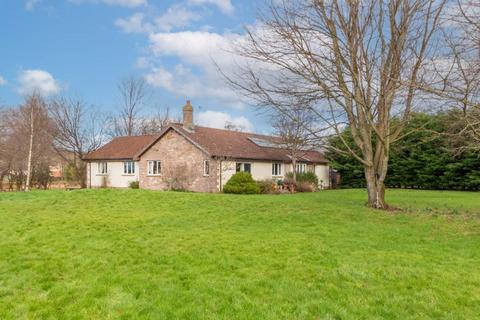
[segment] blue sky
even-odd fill
[[[186,99],[190,99],[196,110],[197,121],[205,125],[221,127],[226,120],[244,126],[247,130],[268,131],[268,124],[250,107],[231,91],[216,71],[213,60],[228,69],[233,67],[232,59],[226,50],[232,40],[242,38],[244,24],[255,24],[256,1],[217,0],[185,0],[181,1],[149,0],[2,0],[0,7],[0,37],[2,45],[0,52],[0,103],[7,105],[16,105],[22,101],[24,94],[36,89],[48,96],[63,94],[77,96],[106,112],[114,110],[119,100],[116,86],[119,80],[131,73],[146,78],[153,92],[149,105],[178,111]]]

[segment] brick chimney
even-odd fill
[[[183,127],[188,130],[192,131],[194,130],[193,115],[193,108],[190,102],[190,100],[188,100],[187,99],[186,104],[183,108]]]

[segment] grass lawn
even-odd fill
[[[404,209],[401,213],[386,213],[364,208],[366,193],[361,190],[343,190],[280,196],[240,196],[217,194],[171,193],[140,190],[80,190],[76,191],[37,191],[29,193],[0,193],[0,319],[306,319],[427,319],[474,319],[480,316],[480,193],[391,190],[387,193],[388,203]]]

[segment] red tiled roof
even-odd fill
[[[203,148],[212,156],[225,158],[276,161],[290,162],[291,160],[286,149],[261,146],[252,141],[250,138],[254,138],[274,143],[281,143],[278,137],[269,136],[242,132],[196,126],[193,132],[183,128],[182,124],[174,124],[173,126],[184,135]],[[322,153],[317,151],[305,151],[305,155],[302,157],[302,161],[317,163],[326,163],[327,161]]]
[[[144,136],[122,137],[116,138],[101,148],[84,157],[85,160],[110,160],[137,159],[168,131],[172,129],[176,131],[212,157],[235,159],[274,161],[290,162],[291,160],[286,149],[271,147],[261,146],[251,140],[251,138],[274,143],[280,143],[279,137],[277,137],[234,131],[196,126],[193,132],[185,129],[182,124],[172,124],[163,131],[158,136]],[[317,151],[305,151],[304,155],[300,161],[315,163],[327,163],[327,161],[322,153]]]
[[[86,155],[83,159],[86,160],[118,160],[133,159],[139,152],[145,148],[145,146],[149,145],[158,137],[154,135],[145,135],[143,136],[131,136],[119,137],[115,138],[108,143],[102,147]]]

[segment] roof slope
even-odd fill
[[[158,135],[122,137],[115,138],[110,142],[101,148],[91,153],[84,157],[85,160],[116,160],[137,159],[167,132],[172,129],[179,133],[199,148],[213,157],[232,159],[275,161],[292,162],[286,149],[279,148],[260,145],[251,140],[251,138],[271,142],[272,146],[281,142],[278,137],[269,136],[257,134],[196,126],[194,131],[186,130],[182,124],[172,124]],[[300,161],[316,163],[327,163],[327,161],[322,153],[317,151],[305,151],[304,155]]]
[[[119,137],[115,138],[105,145],[95,151],[91,152],[82,159],[86,160],[121,160],[132,159],[146,146],[152,143],[159,136],[151,135],[145,135],[143,136],[129,136]]]
[[[174,128],[188,138],[206,150],[211,156],[216,157],[239,159],[264,160],[270,160],[290,162],[291,160],[286,149],[261,146],[251,140],[253,138],[269,141],[273,143],[279,143],[282,141],[277,137],[269,136],[257,134],[196,126],[193,132],[185,129],[181,124],[173,124]],[[302,161],[318,163],[327,163],[327,161],[322,153],[317,151],[305,151],[305,155],[301,159]]]

